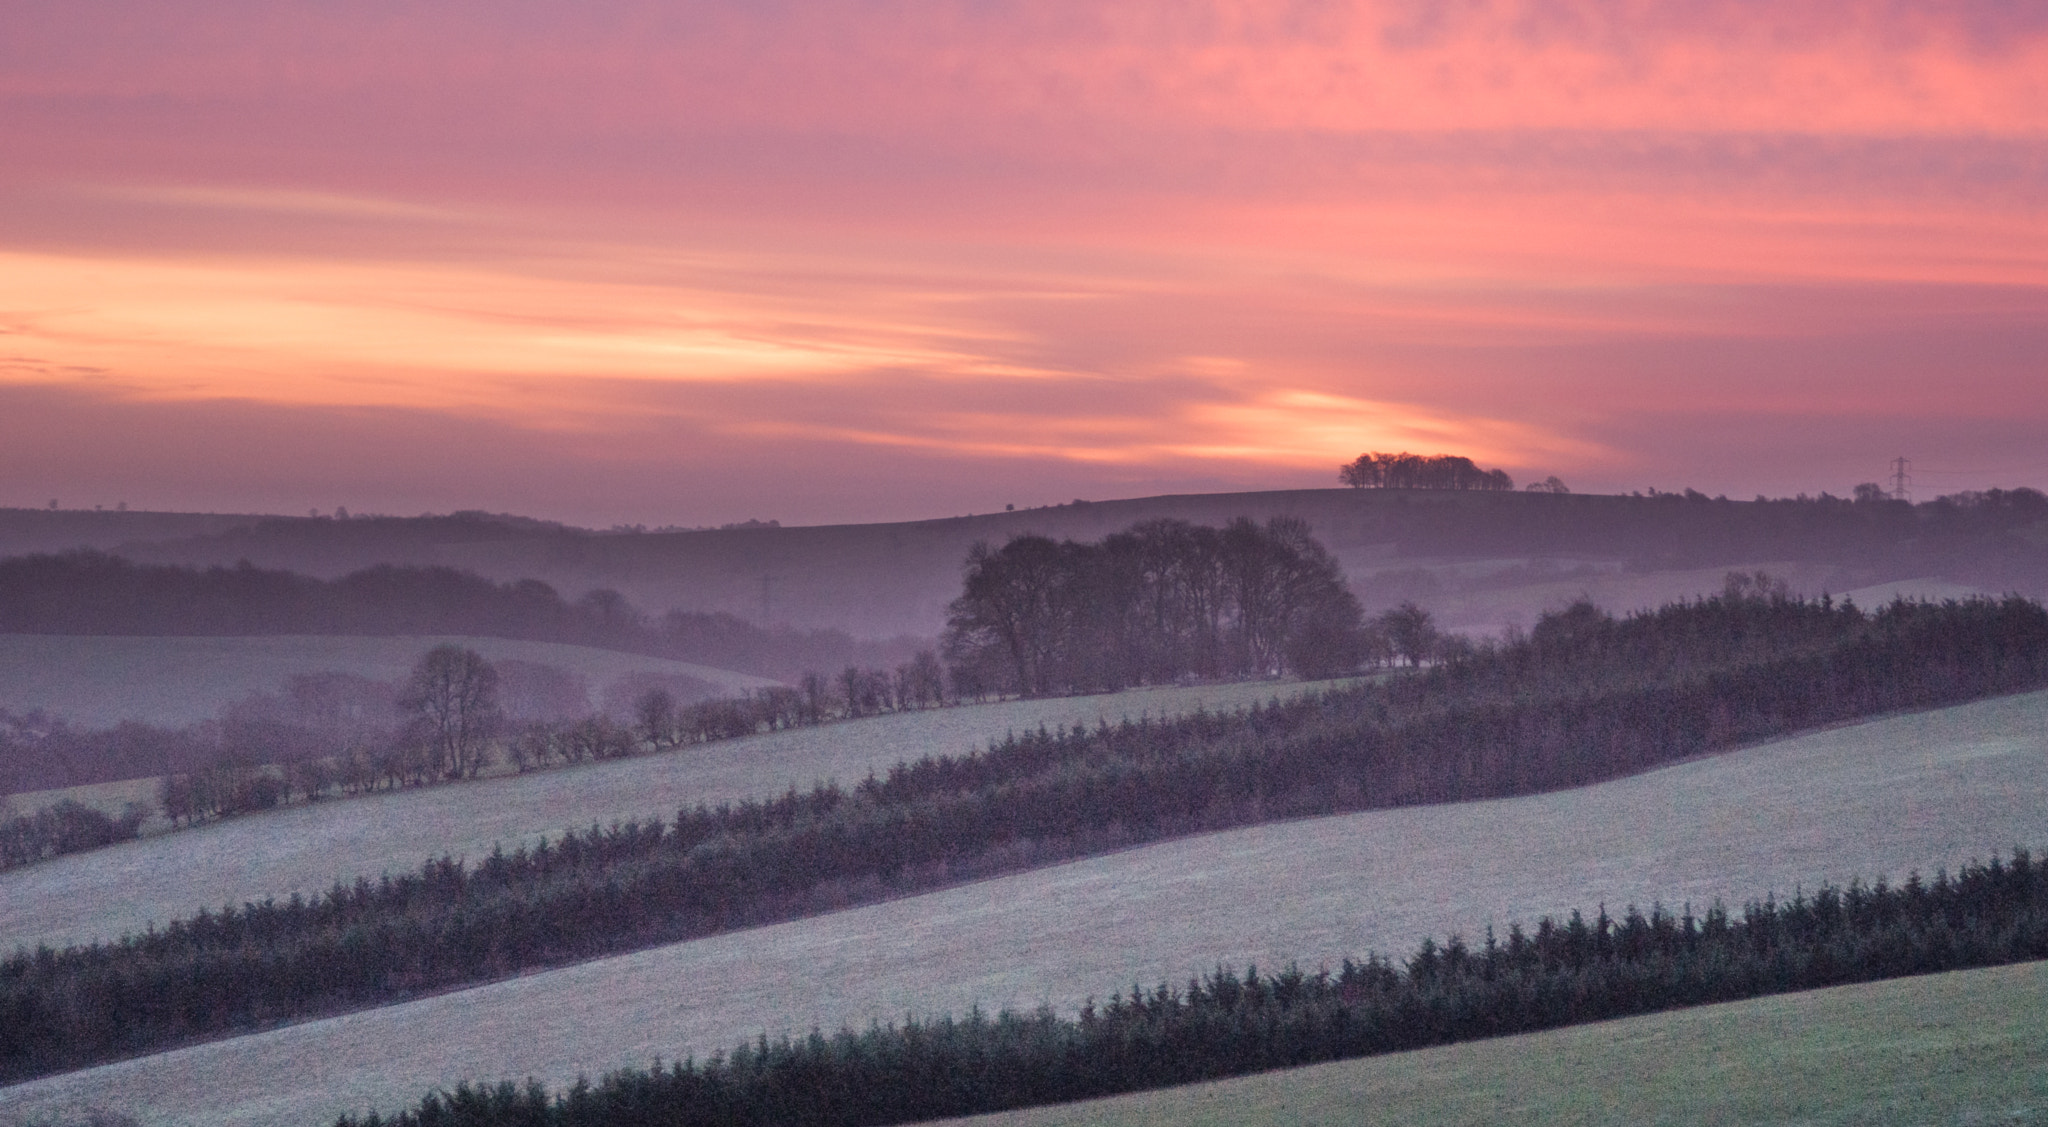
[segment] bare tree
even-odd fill
[[[655,751],[674,746],[679,740],[675,701],[672,695],[664,689],[654,688],[641,695],[635,702],[634,709],[640,735]]]
[[[498,674],[488,661],[473,650],[454,645],[442,645],[431,650],[414,666],[399,707],[411,716],[428,753],[429,767],[450,778],[474,777],[490,762],[490,742],[503,720],[497,701]]]

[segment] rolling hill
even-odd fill
[[[1839,500],[1735,501],[1683,494],[1616,496],[1329,489],[1148,497],[889,524],[597,532],[521,518],[474,513],[420,518],[183,517],[173,514],[0,511],[0,555],[92,545],[144,562],[230,566],[240,560],[329,578],[380,563],[453,565],[498,580],[540,578],[572,597],[595,588],[614,588],[646,610],[724,611],[758,624],[843,629],[858,637],[933,636],[943,625],[969,546],[1029,532],[1090,541],[1144,520],[1170,518],[1215,525],[1236,517],[1299,516],[1332,551],[1369,608],[1412,598],[1455,629],[1491,631],[1587,592],[1616,612],[1719,589],[1725,570],[1767,567],[1809,595],[1907,580],[1960,584],[1997,592],[2048,593],[2048,508],[2027,490],[1956,504],[1858,506]]]
[[[833,779],[849,784],[925,753],[969,752],[1012,731],[1175,714],[1203,707],[1220,711],[1314,687],[1296,683],[1247,684],[1153,689],[1096,697],[1042,699],[894,714],[694,746],[680,751],[516,776],[307,804],[142,839],[0,873],[0,950],[101,940],[224,903],[323,891],[335,882],[413,870],[430,855],[482,857],[500,842],[508,849],[563,830],[622,819],[672,816],[679,807],[763,797]]]
[[[1712,902],[1934,868],[2048,842],[2048,794],[2037,783],[2048,760],[2048,693],[2032,693],[1826,730],[1581,789],[1488,802],[1397,809],[1268,825],[1190,838],[878,905],[606,959],[454,993],[0,1089],[0,1111],[33,1115],[90,1099],[153,1123],[306,1123],[350,1109],[399,1107],[437,1084],[533,1075],[555,1083],[657,1056],[705,1055],[752,1036],[983,1007],[1077,1007],[1085,998],[1202,973],[1217,963],[1314,966],[1370,950],[1404,954],[1424,935],[1466,934],[1582,907]]]

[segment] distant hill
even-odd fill
[[[38,708],[82,726],[108,726],[130,720],[165,726],[197,723],[254,693],[280,693],[291,676],[342,673],[384,682],[402,682],[421,655],[437,644],[458,644],[477,650],[493,662],[511,662],[560,670],[588,697],[577,709],[599,707],[613,685],[653,675],[700,685],[699,696],[730,695],[775,683],[765,678],[683,662],[576,645],[486,637],[426,636],[91,637],[0,634],[0,705],[19,712]]]
[[[1622,611],[1718,589],[1725,570],[1766,568],[1808,594],[1908,581],[2048,595],[2048,499],[2033,490],[1992,491],[1921,504],[1833,498],[1736,502],[1693,493],[1638,496],[1329,489],[1163,496],[900,523],[688,531],[592,531],[523,518],[476,513],[429,517],[353,519],[0,510],[0,555],[93,545],[141,562],[197,565],[251,563],[329,578],[381,563],[453,565],[499,581],[540,578],[571,598],[601,587],[616,590],[643,609],[724,612],[757,624],[843,630],[858,637],[935,636],[959,587],[962,562],[970,545],[1026,533],[1091,541],[1140,521],[1165,517],[1216,525],[1238,516],[1299,515],[1334,553],[1369,610],[1412,598],[1453,629],[1492,631],[1583,594]]]

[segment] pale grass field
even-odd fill
[[[0,706],[19,713],[40,708],[85,727],[109,726],[128,719],[175,727],[211,718],[223,707],[256,692],[278,692],[293,675],[340,671],[377,680],[401,680],[426,651],[443,643],[467,646],[493,661],[516,660],[554,666],[587,677],[596,689],[632,673],[681,674],[708,682],[729,693],[776,683],[768,679],[696,664],[567,644],[462,636],[347,636],[151,637],[0,634]]]
[[[1405,957],[1423,936],[1478,932],[1579,907],[1707,903],[1881,875],[1897,878],[2048,841],[2048,694],[2033,693],[1829,730],[1588,788],[1500,801],[1382,811],[1263,826],[1191,838],[864,908],[611,958],[450,994],[38,1081],[0,1092],[0,1110],[40,1113],[96,1101],[152,1124],[317,1124],[349,1109],[395,1109],[460,1080],[537,1077],[554,1084],[660,1056],[707,1055],[751,1036],[983,1008],[1052,1006],[1065,1012],[1134,983],[1181,982],[1216,965],[1323,966],[1370,949]]]
[[[1659,1124],[1777,1124],[1828,1127],[1868,1124],[2048,1124],[2048,964],[2038,962],[1786,995],[1526,1035],[1283,1071],[1068,1105],[944,1121],[947,1127],[1292,1127],[1381,1124],[1402,1127],[1478,1127],[1502,1124],[1638,1127]]]
[[[1012,731],[1181,713],[1201,707],[1226,710],[1316,687],[1296,682],[1258,682],[1233,685],[1148,689],[1103,696],[1008,702],[898,714],[700,745],[669,753],[457,784],[319,802],[167,833],[0,873],[0,950],[104,940],[227,903],[324,891],[338,880],[415,870],[432,855],[481,858],[500,842],[507,849],[567,830],[620,819],[672,818],[680,807],[778,794],[833,779],[849,784],[928,753],[969,753]]]

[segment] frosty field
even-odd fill
[[[1256,682],[1234,685],[1137,690],[1106,696],[1018,701],[890,715],[696,746],[669,753],[542,772],[309,804],[146,838],[0,873],[0,950],[109,939],[209,907],[272,896],[326,891],[335,881],[415,869],[432,856],[483,857],[499,842],[507,848],[594,822],[672,816],[682,806],[772,795],[834,779],[850,784],[909,758],[975,750],[1011,731],[1209,709],[1229,709],[1314,687],[1297,683]]]
[[[1218,964],[1316,967],[1369,949],[1404,957],[1423,936],[1480,931],[1579,907],[1728,902],[1858,877],[1894,877],[2048,842],[2048,693],[2035,693],[1832,729],[1583,789],[1482,803],[1406,808],[1269,825],[1181,840],[869,907],[611,958],[483,987],[52,1078],[0,1091],[0,1112],[42,1113],[93,1101],[153,1124],[314,1124],[349,1109],[398,1108],[437,1084],[532,1075],[554,1083],[659,1056],[705,1055],[752,1036],[942,1012],[1049,1005],[1064,1011],[1135,983],[1178,982]]]
[[[292,675],[339,671],[379,680],[402,680],[424,652],[444,642],[467,646],[493,661],[516,660],[548,665],[587,677],[599,691],[609,682],[634,673],[680,674],[709,682],[730,693],[776,683],[768,679],[691,663],[568,644],[459,636],[351,636],[145,637],[0,634],[0,706],[18,712],[40,708],[84,726],[109,726],[127,719],[175,727],[203,720],[254,692],[277,692]]]
[[[1810,1127],[1856,1124],[2048,1124],[2048,965],[2038,962],[1807,992],[1286,1071],[1068,1105],[946,1121],[947,1127],[1290,1127],[1312,1124],[1386,1124],[1404,1127],[1460,1127],[1506,1123],[1602,1125],[1794,1123]]]

